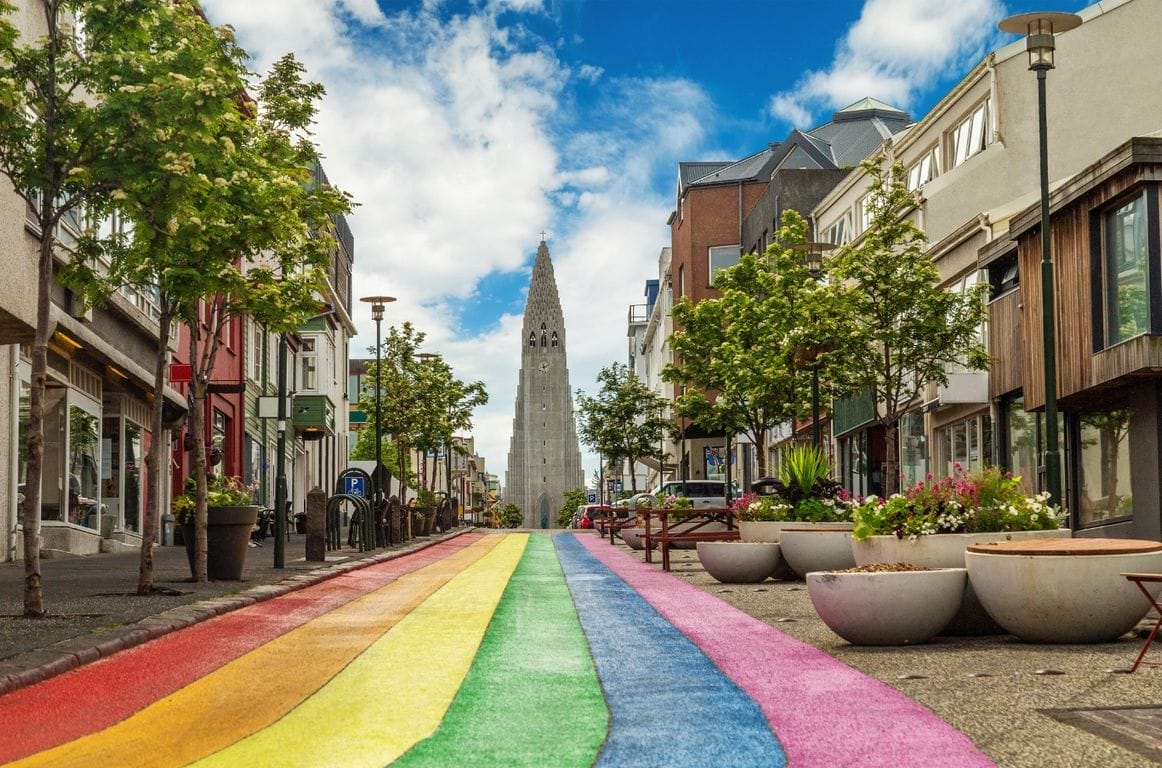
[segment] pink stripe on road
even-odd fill
[[[788,755],[788,764],[800,768],[840,768],[845,765],[866,768],[972,768],[996,765],[962,734],[926,708],[883,683],[868,676],[750,616],[702,590],[635,559],[593,536],[576,536],[589,551],[642,595],[655,609],[694,642],[761,707]]]

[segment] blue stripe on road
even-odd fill
[[[634,767],[692,766],[785,768],[787,759],[758,705],[724,674],[691,641],[657,613],[640,595],[587,552],[571,534],[554,536],[558,553],[611,710],[611,728],[596,766]]]

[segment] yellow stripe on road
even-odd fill
[[[113,765],[123,768],[176,768],[208,756],[276,722],[319,689],[423,601],[493,550],[499,537],[489,536],[428,566],[400,577],[391,583],[315,619],[242,656],[114,726],[15,763],[19,766],[74,766],[78,768]]]
[[[317,693],[276,724],[196,764],[201,768],[235,768],[239,766],[377,768],[389,763],[436,730],[467,673],[497,605],[529,539],[526,535],[506,535],[491,553],[451,581],[415,609]]]

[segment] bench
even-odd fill
[[[740,535],[734,524],[734,512],[728,508],[700,508],[692,510],[641,509],[645,529],[641,537],[645,546],[645,562],[652,562],[651,549],[655,543],[659,546],[662,556],[662,570],[670,571],[669,545],[680,542],[721,541],[738,540]],[[682,530],[671,531],[669,518],[671,513],[682,518],[674,523],[683,526]],[[660,531],[655,532],[651,530],[650,521],[652,517],[657,517],[662,525]],[[725,525],[726,529],[704,529],[708,526],[716,523]]]

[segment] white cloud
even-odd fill
[[[610,79],[597,67],[570,68],[514,18],[514,12],[544,13],[540,0],[498,0],[468,15],[439,18],[442,2],[427,2],[416,12],[381,12],[374,0],[202,0],[212,21],[231,24],[260,69],[290,49],[327,89],[315,133],[329,177],[361,204],[349,219],[355,238],[354,297],[382,293],[398,297],[385,313],[385,327],[409,320],[428,335],[424,348],[443,354],[461,379],[485,381],[491,402],[475,414],[477,447],[492,472],[504,478],[522,343],[519,314],[500,315],[493,326],[471,336],[459,330],[460,310],[485,275],[528,269],[542,229],[547,229],[565,316],[572,389],[592,389],[598,369],[624,357],[627,306],[642,302],[644,280],[655,275],[658,250],[670,240],[665,222],[673,202],[649,191],[658,173],[672,174],[674,160],[697,147],[714,115],[713,104],[695,84],[684,80]],[[583,115],[573,114],[563,91],[578,79],[602,94],[597,106]],[[362,357],[374,342],[374,326],[364,305],[356,302],[352,356]],[[586,477],[597,467],[597,457],[586,454]]]
[[[827,70],[806,72],[792,90],[774,94],[769,105],[770,114],[802,129],[810,127],[816,110],[841,108],[866,96],[871,96],[903,108],[909,108],[917,94],[928,88],[949,70],[960,71],[984,53],[997,39],[996,22],[1004,13],[1000,0],[867,0],[860,18],[838,45],[833,61]]]

